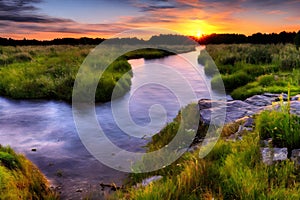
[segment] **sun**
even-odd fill
[[[196,33],[196,36],[199,40],[202,35],[202,33],[199,29]]]

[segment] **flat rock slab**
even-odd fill
[[[272,105],[272,101],[273,102],[277,101],[280,95],[276,94],[269,94],[268,93],[261,95],[256,95],[249,98],[244,101],[239,100],[227,101],[217,101],[205,99],[201,99],[198,103],[200,111],[200,116],[204,124],[208,125],[211,123],[218,125],[223,123],[220,122],[228,123],[233,122],[244,117],[248,116],[252,116],[260,111],[265,109],[268,106]],[[293,107],[297,107],[300,114],[300,102]]]

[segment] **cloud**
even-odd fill
[[[0,0],[0,20],[4,21],[23,22],[45,23],[52,23],[69,22],[73,20],[65,19],[55,18],[44,15],[39,15],[35,13],[38,9],[34,4],[43,2],[41,0]]]

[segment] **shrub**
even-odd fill
[[[201,65],[205,66],[206,62],[210,59],[211,59],[210,55],[208,54],[206,50],[202,50],[201,49],[200,54],[198,57],[198,63]]]
[[[267,86],[273,85],[275,82],[274,75],[264,75],[259,77],[258,76],[258,81],[260,85],[264,87]]]
[[[216,74],[217,72],[218,74],[218,70],[217,67],[214,62],[214,60],[213,62],[210,58],[209,60],[206,60],[205,67],[204,66],[204,71],[207,76],[212,76]]]
[[[250,49],[248,50],[250,50],[246,59],[246,62],[252,64],[268,64],[272,62],[272,56],[267,47],[263,48],[260,46],[261,47],[257,47]]]
[[[274,146],[279,147],[287,147],[290,155],[292,150],[295,149],[300,148],[300,117],[289,113],[289,111],[285,107],[280,110],[264,111],[256,118],[256,129],[260,135],[261,139],[272,138],[272,142]]]
[[[246,72],[240,71],[239,72],[229,75],[223,75],[222,77],[223,81],[226,91],[231,91],[237,88],[245,85],[253,80],[253,79],[250,75],[245,73]]]
[[[220,74],[219,74],[217,75],[216,75],[212,78],[211,83],[211,88],[214,90],[219,90],[224,88],[224,85],[223,80]]]
[[[9,169],[15,169],[20,167],[20,165],[19,161],[16,156],[17,155],[13,155],[7,152],[0,152],[0,164],[1,164],[8,168]]]
[[[21,52],[23,53],[19,53],[15,54],[13,58],[12,59],[16,62],[27,62],[32,60],[32,58],[30,54],[28,53],[27,53]]]
[[[296,68],[300,68],[300,62],[297,60],[289,58],[282,60],[279,68],[281,69],[279,70],[286,71],[290,71]]]

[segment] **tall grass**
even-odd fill
[[[299,52],[294,45],[281,45],[283,44],[275,45],[259,45],[241,44],[237,45],[209,45],[205,48],[215,62],[222,76],[216,75],[212,80],[212,89],[218,89],[217,86],[221,79],[223,80],[226,91],[231,94],[234,99],[244,99],[252,95],[266,92],[279,93],[283,92],[288,82],[291,82],[291,92],[295,94],[300,92],[299,81],[299,76],[295,76],[299,74],[300,66],[300,56]],[[207,70],[205,70],[206,74],[211,76],[215,74],[217,70],[212,70],[206,66]],[[268,84],[267,81],[271,81]]]
[[[272,142],[273,146],[278,147],[287,147],[289,155],[291,155],[292,149],[300,149],[300,117],[296,115],[290,113],[290,104],[289,99],[285,105],[281,97],[280,107],[276,110],[268,110],[264,111],[257,116],[256,121],[256,128],[260,135],[260,138],[263,140],[270,138],[272,138]],[[288,94],[288,100],[289,96]]]
[[[28,160],[22,155],[17,154],[9,147],[4,147],[0,145],[0,199],[50,199],[58,199],[58,195],[54,193],[50,190],[46,179],[41,173],[36,166],[35,166]]]
[[[111,199],[205,199],[262,199],[296,199],[300,198],[300,193],[299,174],[292,161],[286,161],[270,166],[264,165],[261,160],[259,150],[259,138],[257,133],[251,133],[243,137],[243,140],[235,142],[226,142],[220,139],[214,148],[206,158],[200,159],[197,152],[191,153],[186,153],[185,159],[173,165],[171,171],[168,175],[164,175],[164,178],[145,187],[137,188],[129,188],[125,191],[116,193]],[[175,170],[177,168],[182,170]]]

